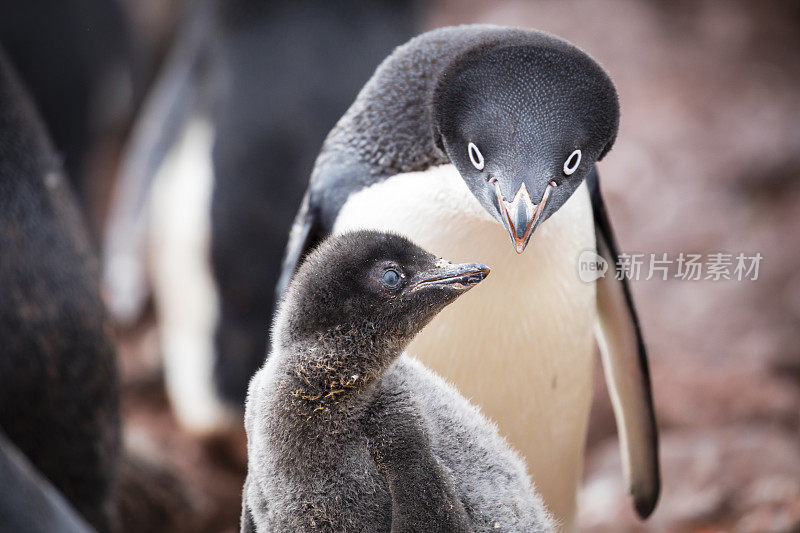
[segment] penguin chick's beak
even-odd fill
[[[441,258],[436,264],[435,268],[417,274],[412,280],[411,291],[416,291],[420,289],[437,287],[450,289],[462,293],[470,289],[489,275],[490,268],[480,263],[472,263],[452,264]]]
[[[510,236],[516,252],[520,254],[524,251],[542,214],[551,190],[555,185],[554,181],[549,182],[539,203],[535,205],[523,182],[511,202],[505,201],[497,179],[492,179],[501,213],[503,224]]]

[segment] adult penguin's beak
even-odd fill
[[[546,204],[552,188],[557,185],[551,180],[547,185],[541,199],[538,204],[534,203],[524,181],[520,186],[511,201],[505,201],[498,180],[494,178],[492,181],[497,199],[503,224],[510,236],[516,252],[520,254],[524,251],[538,223]]]

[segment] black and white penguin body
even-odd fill
[[[9,438],[98,531],[111,531],[119,440],[118,379],[113,345],[107,334],[107,321],[99,293],[99,270],[71,192],[43,126],[0,49],[0,348],[0,426]]]
[[[402,354],[404,347],[438,312],[488,275],[488,267],[478,263],[451,264],[428,253],[400,236],[371,232],[358,232],[328,239],[306,259],[295,276],[275,317],[270,357],[250,383],[245,419],[248,436],[248,473],[243,496],[242,531],[544,531],[551,531],[554,525],[526,474],[524,464],[474,406],[422,364]]]
[[[159,318],[167,387],[180,422],[200,434],[239,425],[249,378],[263,362],[268,341],[268,327],[287,237],[317,154],[325,136],[369,76],[374,65],[412,33],[410,1],[266,2],[247,0],[195,2],[187,27],[142,116],[122,175],[106,241],[106,282],[116,318],[131,318],[140,310],[145,292],[144,257],[150,255],[150,276]],[[148,209],[143,208],[153,182]],[[149,238],[142,230],[149,224]]]
[[[641,516],[651,513],[659,491],[656,436],[645,353],[627,287],[610,274],[596,284],[582,282],[576,272],[580,252],[597,249],[613,266],[617,254],[597,183],[594,163],[610,149],[616,135],[619,111],[615,89],[607,75],[590,57],[568,43],[539,32],[487,26],[466,26],[434,30],[411,40],[386,59],[327,138],[291,234],[279,290],[285,286],[301,257],[325,236],[362,228],[401,233],[437,255],[460,261],[476,257],[494,266],[485,289],[465,296],[463,304],[443,311],[411,344],[408,352],[454,383],[463,394],[477,403],[524,458],[546,504],[568,530],[572,525],[577,487],[580,482],[594,371],[594,339],[597,334],[618,423],[632,493]]]

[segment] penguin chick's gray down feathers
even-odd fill
[[[306,259],[294,278],[274,320],[271,355],[250,383],[245,419],[248,438],[248,473],[243,496],[242,531],[551,531],[555,526],[532,485],[520,458],[511,450],[488,420],[450,385],[403,352],[406,345],[442,309],[489,274],[486,266],[475,263],[454,265],[435,257],[400,236],[364,231],[328,239]]]

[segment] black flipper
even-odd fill
[[[420,532],[472,532],[470,518],[457,496],[452,481],[431,450],[430,443],[419,418],[401,392],[393,390],[390,384],[385,383],[372,406],[372,415],[367,418],[365,429],[369,439],[368,445],[372,456],[388,483],[392,499],[392,533]]]
[[[149,293],[146,271],[146,241],[148,222],[147,202],[153,181],[167,154],[178,139],[201,96],[202,67],[207,50],[209,28],[211,24],[213,1],[204,0],[190,6],[187,21],[143,105],[121,163],[121,168],[110,207],[103,248],[103,285],[109,311],[119,323],[132,323],[138,318],[144,307]]]
[[[323,147],[323,152],[316,164],[306,193],[293,223],[282,265],[280,277],[276,286],[276,305],[281,299],[303,257],[318,245],[333,229],[338,213],[347,200],[350,194],[388,177],[371,175],[369,166],[353,158],[351,154],[334,150],[326,152]]]
[[[12,531],[22,533],[47,533],[51,532],[76,533],[89,533],[93,530],[56,489],[34,468],[23,454],[0,431],[0,531]]]
[[[305,194],[291,230],[281,269],[281,274],[276,285],[276,307],[281,300],[295,271],[302,261],[303,257],[317,245],[325,236],[322,226],[322,222],[318,215],[318,210],[312,206],[311,195],[310,191]]]
[[[598,323],[596,327],[596,336],[601,353],[604,372],[617,423],[623,467],[635,507],[640,517],[647,518],[654,509],[660,493],[660,478],[658,454],[658,439],[646,351],[638,319],[626,279],[618,280],[615,274],[619,252],[599,187],[597,172],[594,168],[586,179],[592,200],[598,252],[609,264],[607,274],[597,280]]]

